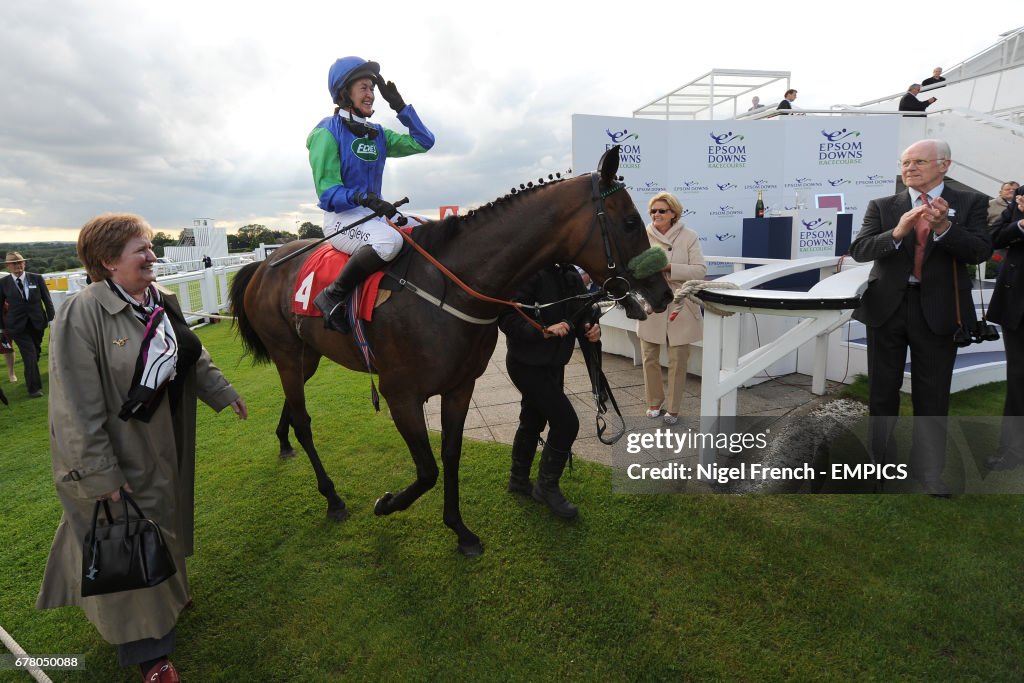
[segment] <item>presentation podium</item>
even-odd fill
[[[744,218],[742,225],[742,256],[750,258],[792,259],[814,256],[832,255],[839,256],[848,253],[852,238],[852,213],[838,213],[833,209],[802,210],[798,215],[761,218]],[[771,281],[760,287],[765,289],[806,290],[818,282],[818,273],[802,273]]]

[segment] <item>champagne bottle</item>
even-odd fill
[[[755,206],[755,218],[764,218],[765,212],[765,206],[763,200],[762,191],[758,190],[757,200]]]

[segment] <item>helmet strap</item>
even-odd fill
[[[356,120],[350,108],[348,111],[348,117],[342,116],[341,118],[342,122],[347,129],[355,135],[360,138],[364,137],[373,140],[378,136],[379,132],[375,127],[371,125],[361,118]]]

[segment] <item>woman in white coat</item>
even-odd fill
[[[675,319],[669,322],[669,311],[649,315],[647,319],[637,323],[637,334],[641,342],[648,418],[655,419],[662,416],[667,425],[676,425],[685,386],[690,345],[702,339],[703,323],[700,307],[687,299]],[[688,280],[703,280],[706,274],[706,267],[697,234],[681,222],[682,205],[674,195],[662,191],[649,200],[649,210],[651,221],[646,228],[650,244],[665,251],[669,261],[663,272],[670,287],[675,290]],[[662,380],[660,358],[662,345],[667,345],[669,363],[667,400]]]

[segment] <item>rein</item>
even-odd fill
[[[530,305],[508,300],[500,299],[479,293],[465,283],[415,241],[409,234],[401,230],[389,221],[388,224],[400,234],[405,242],[411,246],[425,259],[434,266],[468,295],[478,300],[512,307],[525,321],[545,336],[549,336],[543,327],[526,313],[523,309],[527,308],[535,310],[562,302],[540,305]],[[566,262],[571,264],[588,244],[596,226],[600,225],[609,272],[615,273],[616,267],[611,249],[611,244],[605,211],[604,198],[626,187],[623,183],[616,183],[608,190],[602,193],[599,187],[599,173],[591,172],[591,179],[593,191],[592,200],[595,204],[595,219],[587,236],[574,256]],[[585,297],[594,300],[597,295],[588,294],[570,298],[575,299]],[[622,277],[615,275],[608,280]]]

